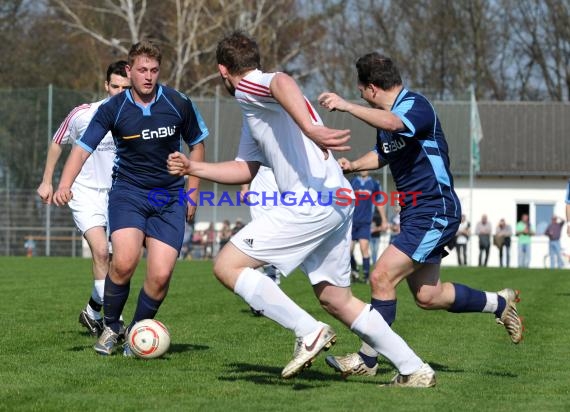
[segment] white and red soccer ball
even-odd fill
[[[128,344],[133,354],[139,358],[148,359],[160,357],[168,351],[170,344],[170,335],[168,330],[164,324],[157,320],[153,319],[146,319],[138,322],[130,329],[127,338]]]

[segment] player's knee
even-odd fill
[[[392,281],[387,271],[382,269],[381,267],[377,267],[371,272],[369,276],[369,280],[372,286],[377,288],[386,289],[393,288],[394,286]]]
[[[109,252],[107,247],[106,246],[104,247],[93,248],[92,251],[93,259],[98,265],[108,264],[109,260]]]
[[[439,309],[437,297],[434,293],[430,292],[420,291],[415,294],[415,301],[416,305],[422,309],[426,310]]]

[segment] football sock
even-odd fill
[[[105,278],[100,280],[95,280],[94,282],[94,286],[92,292],[92,298],[98,303],[102,304],[104,300],[104,299]]]
[[[452,305],[447,311],[455,313],[480,312],[483,312],[487,303],[487,296],[485,292],[470,288],[464,285],[453,283],[455,290],[455,299]]]
[[[136,322],[141,320],[148,319],[153,319],[158,311],[163,299],[159,300],[152,299],[145,291],[142,287],[139,293],[138,300],[134,316],[132,321],[128,327],[129,330]]]
[[[500,296],[496,293],[494,293],[486,292],[488,298],[488,306],[487,304],[486,309],[489,305],[488,312],[493,312],[497,318],[500,318],[506,306],[506,300],[501,296]],[[492,305],[493,301],[496,305],[496,310]],[[491,303],[490,305],[489,303],[490,301]]]
[[[357,269],[357,265],[356,261],[354,257],[355,256],[351,254],[350,260],[351,270],[356,271]]]
[[[261,311],[265,316],[286,328],[293,331],[297,337],[303,337],[309,334],[319,327],[319,322],[301,308],[284,293],[270,278],[251,268],[245,268],[238,277],[234,288],[234,292],[245,300],[254,310]]]
[[[371,298],[371,310],[373,309],[379,312],[389,326],[391,326],[395,320],[397,304],[397,300],[382,300]],[[362,345],[358,353],[368,367],[372,367],[377,364],[377,359],[378,353],[365,342],[362,342]]]
[[[102,305],[98,303],[91,297],[86,307],[86,311],[88,315],[91,319],[99,320],[101,317],[100,310],[101,312]]]
[[[393,363],[401,374],[406,375],[411,374],[421,368],[424,362],[418,357],[402,338],[391,329],[377,310],[370,310],[370,305],[366,305],[363,310],[356,319],[351,326],[351,330],[378,352]]]
[[[397,299],[391,300],[383,300],[371,298],[371,307],[380,313],[388,325],[390,326],[394,323],[396,315],[397,303]]]
[[[113,282],[107,274],[105,282],[104,311],[104,319],[105,325],[111,328],[115,333],[119,333],[121,325],[119,319],[128,298],[130,290],[130,282],[124,285],[118,285]]]
[[[365,279],[367,279],[369,278],[370,266],[370,257],[363,257],[363,275]]]

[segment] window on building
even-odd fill
[[[545,231],[550,222],[552,217],[554,213],[554,204],[535,204],[535,233],[538,235],[542,235]]]

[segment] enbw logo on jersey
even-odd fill
[[[390,142],[383,142],[382,145],[382,149],[384,153],[389,153],[394,152],[406,146],[406,144],[403,138],[399,137]]]
[[[176,126],[168,127],[170,126],[166,127],[160,127],[156,130],[144,129],[141,134],[142,138],[146,140],[158,138],[162,138],[172,136],[176,133]]]

